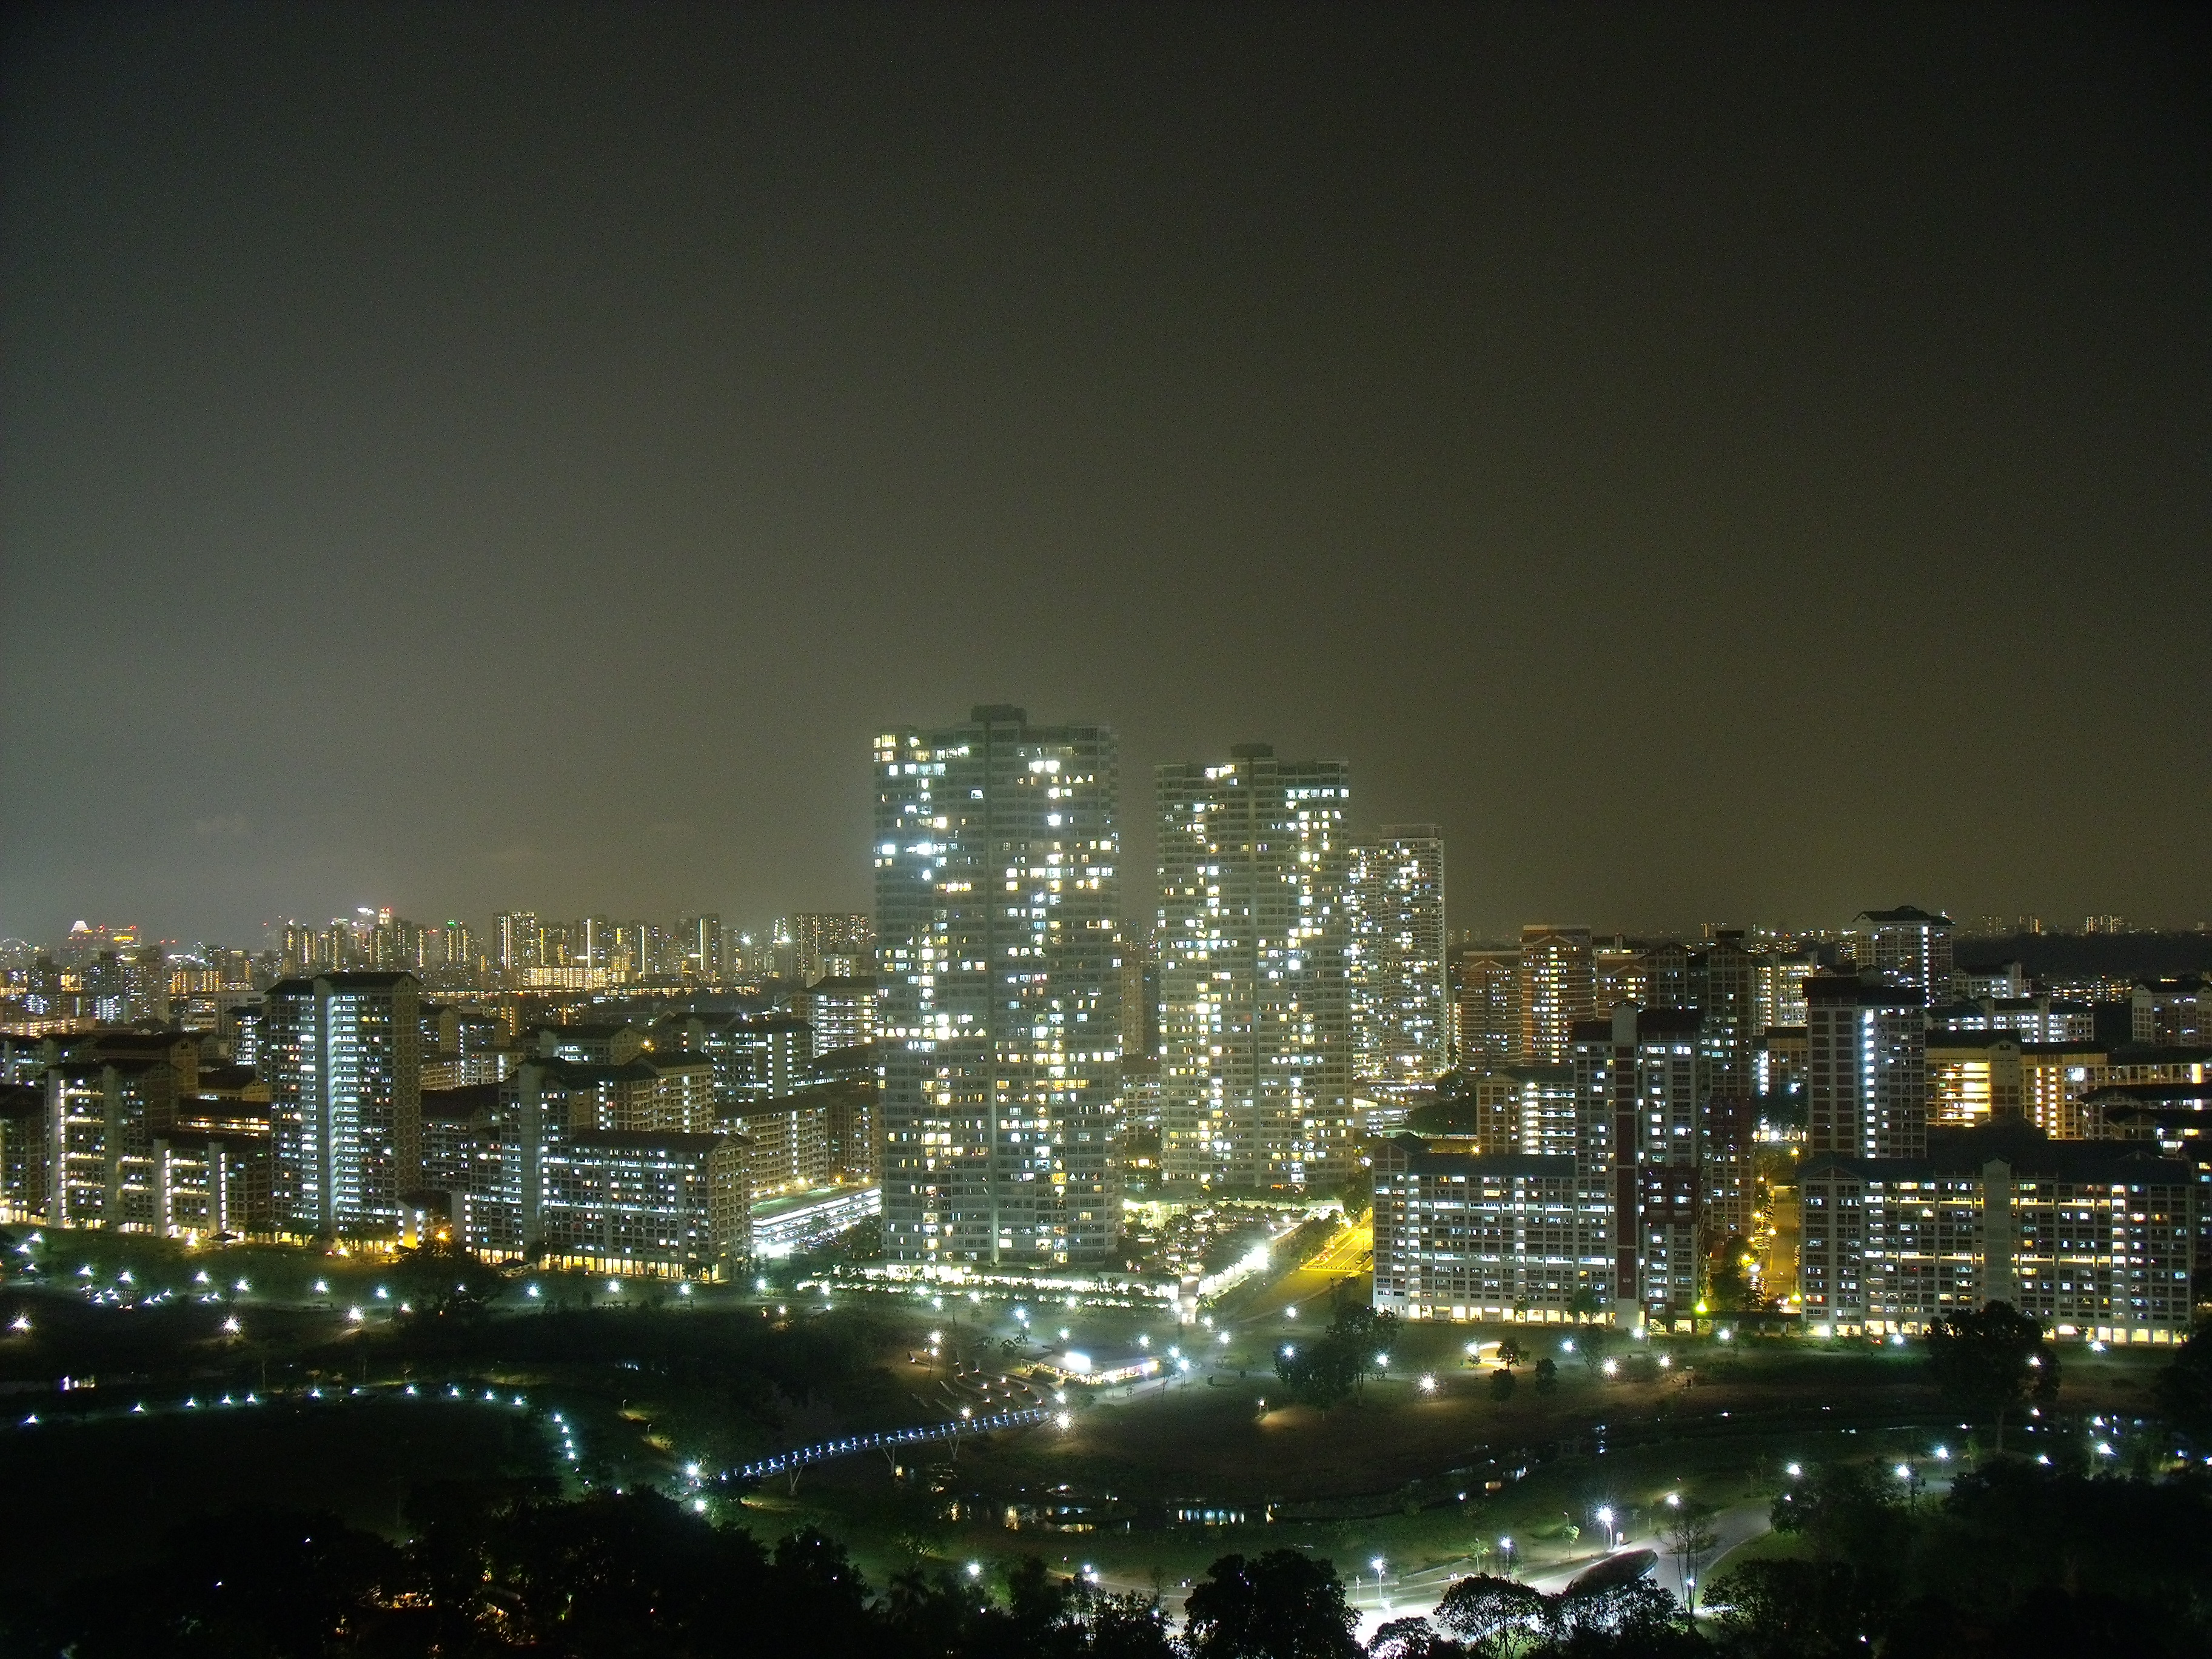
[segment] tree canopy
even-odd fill
[[[1944,1395],[1966,1411],[1993,1420],[2000,1448],[2006,1416],[2014,1407],[2030,1398],[2046,1401],[2056,1397],[2059,1384],[2059,1362],[2039,1323],[2007,1302],[1991,1300],[1980,1311],[1957,1314],[1933,1323],[1927,1339],[1928,1364]]]

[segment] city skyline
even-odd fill
[[[1705,1659],[2212,1652],[2212,778],[2201,730],[2212,678],[2212,7],[1539,3],[1136,7],[1085,0],[850,0],[811,3],[21,0],[0,12],[0,1477],[26,1516],[0,1560],[0,1654],[637,1655],[637,1659]]]

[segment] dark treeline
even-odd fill
[[[180,1529],[157,1562],[11,1601],[0,1613],[0,1656],[106,1659],[143,1655],[298,1659],[325,1656],[759,1656],[867,1653],[879,1659],[1358,1659],[1357,1621],[1333,1565],[1293,1549],[1223,1558],[1190,1592],[1180,1631],[1151,1595],[1104,1594],[1025,1559],[979,1573],[920,1566],[872,1589],[836,1543],[802,1532],[769,1547],[650,1492],[562,1500],[545,1481],[434,1487],[416,1495],[414,1540],[402,1546],[327,1518],[250,1512]],[[1590,1595],[1544,1595],[1508,1579],[1471,1577],[1451,1589],[1433,1616],[1387,1625],[1367,1650],[1372,1659],[1836,1658],[2033,1659],[2040,1655],[2167,1659],[2212,1651],[2212,1480],[2194,1473],[2154,1480],[2060,1471],[2010,1460],[1960,1477],[1941,1501],[1911,1502],[1879,1468],[1844,1464],[1813,1471],[1775,1501],[1777,1525],[1802,1544],[1800,1558],[1747,1562],[1711,1585],[1715,1615],[1695,1620],[1648,1580]]]

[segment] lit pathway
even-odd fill
[[[1048,1413],[1039,1407],[863,1435],[842,1437],[788,1451],[723,1473],[720,1481],[763,1480],[772,1475],[791,1474],[811,1464],[858,1453],[942,1439],[956,1440],[961,1436],[1042,1421]]]

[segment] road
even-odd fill
[[[1338,1285],[1370,1271],[1373,1246],[1371,1213],[1335,1234],[1319,1253],[1304,1263],[1284,1272],[1255,1292],[1224,1323],[1233,1327],[1283,1316],[1285,1308],[1298,1306],[1302,1316],[1325,1310]]]

